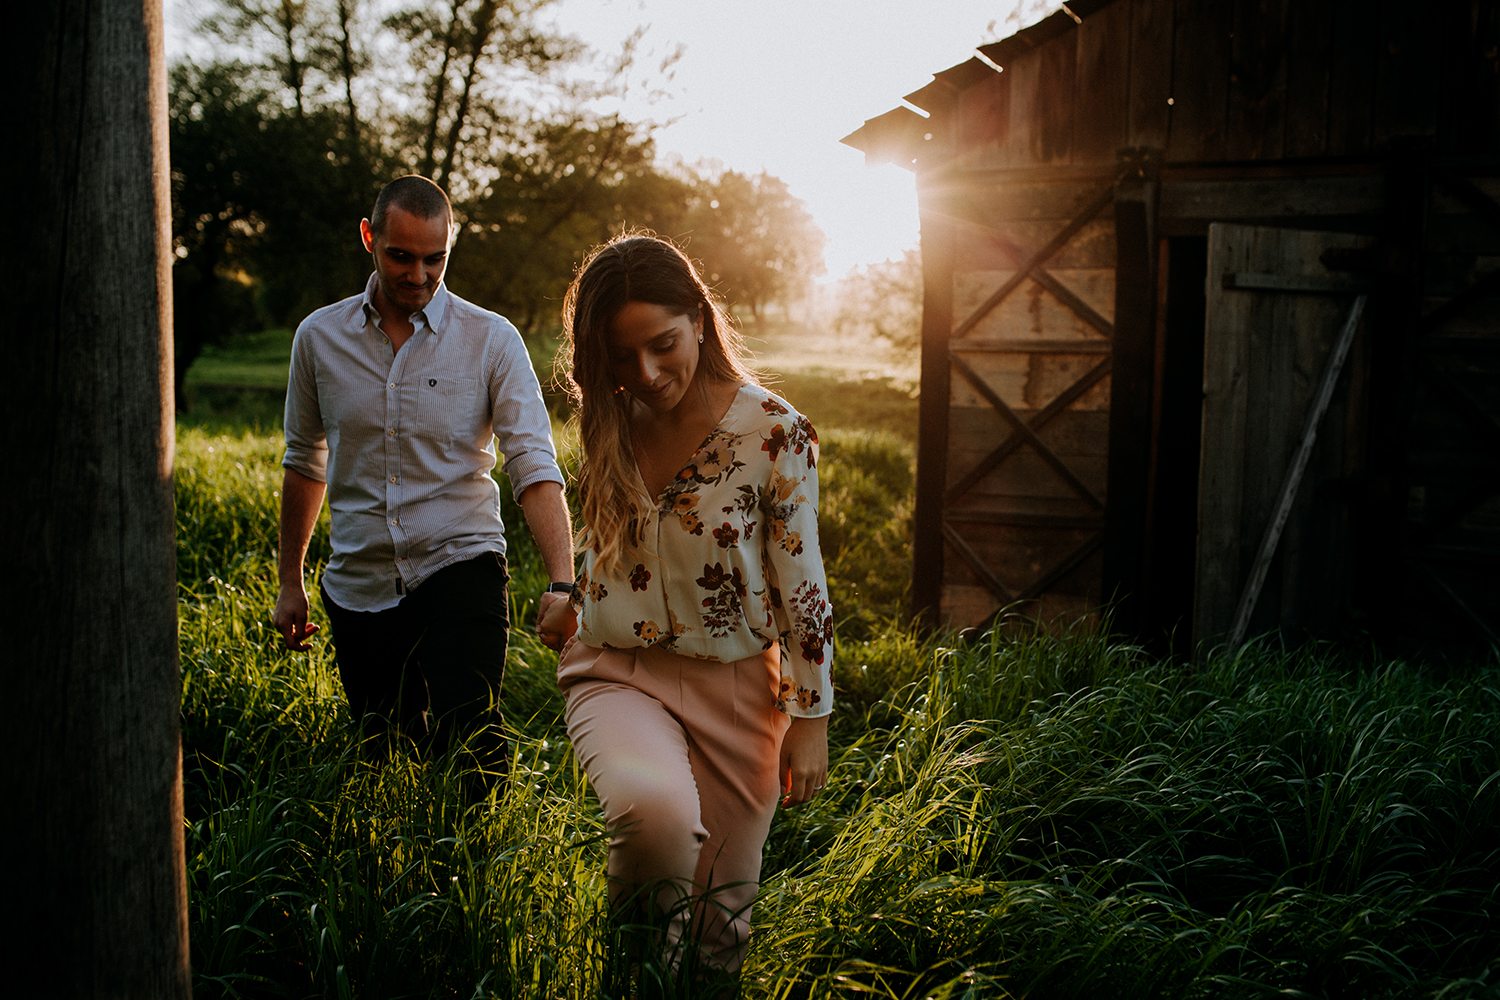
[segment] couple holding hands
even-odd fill
[[[460,752],[480,791],[504,776],[507,757],[498,704],[509,628],[504,532],[493,468],[496,447],[553,583],[539,598],[538,632],[556,650],[569,737],[605,812],[610,900],[617,920],[657,928],[648,945],[668,967],[685,964],[732,984],[744,957],[764,845],[778,800],[791,806],[813,798],[827,778],[826,723],[831,708],[832,620],[817,536],[817,438],[810,424],[748,371],[737,334],[683,252],[654,237],[623,236],[593,250],[564,300],[564,365],[581,432],[581,530],[574,537],[540,388],[521,339],[509,321],[456,297],[441,283],[455,231],[448,199],[433,182],[411,175],[386,185],[360,232],[376,268],[363,293],[310,314],[295,334],[287,400],[278,597],[272,620],[290,649],[305,649],[312,632],[303,580],[304,555],[325,494],[330,508],[333,552],[320,583],[341,682],[374,752],[394,728],[437,752]]]

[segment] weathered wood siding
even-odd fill
[[[1114,306],[1114,226],[1107,203],[1109,182],[1096,179],[1063,185],[952,188],[929,197],[927,212],[945,214],[952,247],[949,280],[952,320],[942,512],[944,553],[940,600],[948,620],[963,626],[979,624],[1016,599],[1036,602],[1027,609],[1045,619],[1084,615],[1099,604],[1098,552],[1106,492],[1110,338]]]
[[[1194,507],[1199,497],[1164,495],[1197,478],[1160,464],[1186,441],[1163,445],[1161,419],[1181,416],[1195,391],[1180,360],[1204,347],[1183,303],[1202,303],[1202,288],[1190,289],[1213,223],[1313,230],[1377,239],[1378,252],[1360,265],[1375,281],[1370,330],[1351,362],[1334,449],[1345,448],[1320,493],[1346,506],[1332,559],[1355,583],[1320,581],[1304,527],[1293,527],[1256,624],[1317,632],[1338,617],[1417,632],[1500,630],[1500,498],[1500,11],[1500,0],[1423,5],[1393,0],[1074,0],[1063,10],[937,75],[907,100],[929,117],[901,108],[873,120],[845,141],[918,172],[926,279],[915,599],[953,624],[976,624],[1015,598],[1044,618],[1078,613],[1125,594],[1116,611],[1129,621],[1129,590],[1150,591],[1157,572],[1161,600],[1140,621],[1169,630],[1187,591],[1167,584],[1160,538],[1168,512]],[[1113,180],[1134,192],[1066,232],[1084,204]],[[1322,344],[1300,325],[1326,323],[1296,307],[1297,343]],[[1401,576],[1384,598],[1372,580],[1382,571]],[[1150,177],[1130,175],[1130,162],[1151,163]],[[1118,542],[1130,530],[1142,535],[1136,550]],[[1125,462],[1121,446],[1149,436]],[[1211,440],[1202,453],[1244,446]],[[1365,428],[1345,405],[1367,407]],[[1044,262],[1033,256],[1066,233]]]
[[[1500,163],[1484,169],[1475,164],[1438,162],[1430,178],[1420,316],[1408,356],[1410,394],[1404,402],[1410,417],[1403,428],[1404,490],[1399,573],[1416,586],[1404,587],[1409,598],[1390,606],[1404,634],[1441,641],[1476,632],[1500,643],[1500,426]]]
[[[1500,109],[1492,79],[1500,65],[1500,17],[1489,0],[1426,5],[1394,0],[1116,0],[1069,4],[1081,23],[1061,11],[1036,26],[979,50],[1003,72],[958,94],[952,122],[938,121],[945,143],[909,150],[918,161],[970,169],[1010,169],[1051,165],[1109,165],[1121,146],[1163,148],[1167,163],[1208,163],[1361,156],[1386,150],[1394,138],[1430,135],[1442,152],[1474,152],[1500,148]]]

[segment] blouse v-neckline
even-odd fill
[[[633,456],[636,471],[644,492],[648,494],[653,504],[659,506],[662,497],[680,477],[681,472],[694,464],[698,456],[720,432],[736,407],[747,387],[747,383],[740,383],[723,414],[716,420],[702,440],[672,472],[659,490],[652,494],[641,470],[638,456]]]

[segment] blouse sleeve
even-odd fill
[[[771,606],[787,655],[782,661],[778,708],[795,717],[820,717],[832,712],[833,621],[818,538],[817,436],[808,420],[794,412],[788,415],[789,423],[774,423],[762,446],[772,461],[766,496],[766,570],[771,592]]]

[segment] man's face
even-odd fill
[[[361,222],[361,232],[366,249],[373,254],[379,294],[388,304],[407,316],[423,309],[432,299],[445,271],[450,243],[450,225],[445,215],[424,219],[397,207],[391,207],[386,214],[385,233],[374,236],[367,219]]]

